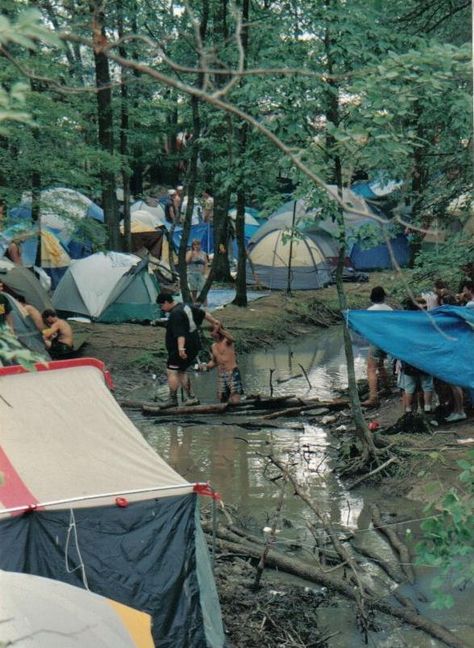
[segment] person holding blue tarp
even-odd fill
[[[367,376],[369,388],[369,397],[366,401],[362,402],[362,406],[370,408],[378,406],[378,378],[380,377],[382,383],[386,386],[388,382],[384,362],[387,356],[386,352],[382,349],[372,344],[369,347],[367,362]],[[392,311],[393,309],[385,303],[386,293],[382,286],[376,286],[371,290],[370,298],[372,305],[366,310],[371,311]]]

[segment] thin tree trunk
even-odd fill
[[[245,208],[246,198],[242,177],[237,193],[237,206],[235,228],[238,258],[237,262],[236,289],[236,295],[232,303],[238,306],[246,307],[248,303],[247,297],[246,274],[246,264],[247,258],[245,246]],[[243,0],[242,9],[242,47],[245,55],[244,68],[247,68],[247,57],[249,41],[249,30],[248,26],[249,18],[249,0]],[[242,161],[247,148],[248,136],[248,125],[245,121],[239,128],[239,158]]]
[[[120,152],[122,159],[122,167],[121,171],[123,188],[123,249],[128,252],[132,251],[131,225],[130,206],[130,175],[128,163],[128,134],[129,130],[128,83],[129,73],[123,66],[121,69],[121,113],[120,136]],[[119,38],[122,38],[124,33],[123,16],[123,1],[119,0],[117,7],[118,11],[118,32]],[[126,49],[123,44],[119,46],[119,52],[121,56],[126,57]]]
[[[94,57],[96,75],[98,122],[98,139],[101,150],[112,157],[114,152],[113,116],[111,82],[108,59],[102,51],[103,46],[107,43],[104,25],[104,15],[99,4],[92,5],[93,15]],[[101,167],[102,204],[108,235],[108,242],[110,249],[120,250],[120,235],[118,223],[115,176],[114,172],[110,167],[112,159],[109,164],[103,163]]]

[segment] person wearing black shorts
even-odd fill
[[[165,342],[168,355],[167,364],[167,375],[169,390],[169,399],[160,405],[163,407],[176,407],[178,403],[178,388],[183,388],[186,394],[184,406],[198,405],[199,401],[192,392],[191,383],[187,370],[194,362],[201,347],[198,329],[206,318],[214,327],[220,326],[220,322],[200,308],[193,306],[175,302],[172,295],[161,293],[157,298],[157,302],[165,313],[170,313],[167,321]]]

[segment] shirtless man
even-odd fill
[[[43,322],[49,327],[43,330],[43,337],[45,345],[53,359],[59,359],[72,353],[73,349],[73,334],[72,329],[68,322],[59,318],[54,310],[48,309],[42,313]]]
[[[244,393],[242,383],[240,371],[237,365],[234,341],[231,335],[220,327],[215,327],[210,335],[215,341],[211,348],[211,360],[200,368],[205,371],[217,367],[218,375],[218,401],[223,402],[240,403],[241,395]]]

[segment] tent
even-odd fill
[[[0,369],[0,419],[2,423],[2,447],[0,467],[4,479],[0,487],[0,569],[43,576],[68,583],[113,599],[152,615],[154,644],[163,648],[220,648],[224,644],[220,609],[205,542],[199,520],[197,493],[213,494],[208,485],[188,483],[158,456],[123,412],[108,389],[110,378],[101,362],[90,358],[37,364],[35,372],[28,372],[19,366]]]
[[[2,621],[2,641],[7,645],[21,647],[47,648],[154,648],[151,632],[151,620],[149,615],[106,598],[64,583],[34,575],[0,571],[0,587],[2,594],[0,601],[0,617]]]
[[[63,187],[59,187],[41,191],[41,227],[48,227],[59,233],[63,242],[68,243],[77,225],[77,220],[87,217],[104,223],[104,213],[102,209],[86,196],[75,190]],[[29,210],[31,219],[31,193],[27,192],[22,195],[21,205],[24,218]],[[12,209],[11,216],[19,215]]]
[[[40,354],[49,360],[49,355],[46,351],[42,335],[31,318],[20,303],[7,293],[4,292],[12,308],[11,314],[13,327],[15,336],[23,346],[32,351]]]
[[[448,383],[474,389],[474,309],[454,306],[443,306],[427,312],[423,311],[368,311],[348,310],[346,316],[348,324],[354,331],[391,355],[412,365]]]
[[[290,288],[297,290],[316,289],[326,286],[331,280],[331,272],[330,265],[320,246],[311,238],[304,234],[291,242],[285,239],[285,230],[278,228],[265,232],[248,250],[247,283],[264,285],[272,289],[286,289],[288,285],[288,277],[290,273]]]
[[[152,206],[148,204],[143,200],[139,200],[132,204],[130,209],[131,215],[131,223],[138,222],[148,225],[153,229],[162,226],[166,221],[164,208],[159,204]]]
[[[346,234],[349,245],[348,255],[352,266],[357,270],[369,270],[393,267],[391,252],[398,264],[403,267],[407,265],[410,257],[409,250],[409,243],[404,233],[396,231],[396,227],[372,206],[354,192],[348,189],[343,189],[343,200],[349,209],[343,213],[346,229]],[[321,208],[314,208],[307,205],[306,201],[301,199],[296,201],[296,223],[299,229],[304,231],[316,228],[324,231],[334,238],[334,244],[338,250],[337,238],[338,227],[332,218],[327,217]],[[257,233],[270,229],[278,223],[282,226],[291,227],[295,201],[289,201],[276,210]],[[334,186],[328,185],[329,190],[336,194],[338,188]],[[380,220],[386,221],[384,225]],[[377,241],[374,245],[374,237]]]
[[[23,297],[26,303],[30,304],[36,308],[41,312],[46,309],[52,307],[51,300],[39,281],[30,269],[16,265],[7,259],[0,259],[0,279],[11,293],[15,296]]]
[[[158,286],[153,276],[148,271],[148,262],[134,255],[112,252],[95,254],[75,262],[70,266],[54,292],[52,305],[63,314],[85,316],[100,322],[115,323],[130,321],[149,321],[159,318],[160,310],[156,303],[158,292]]]

